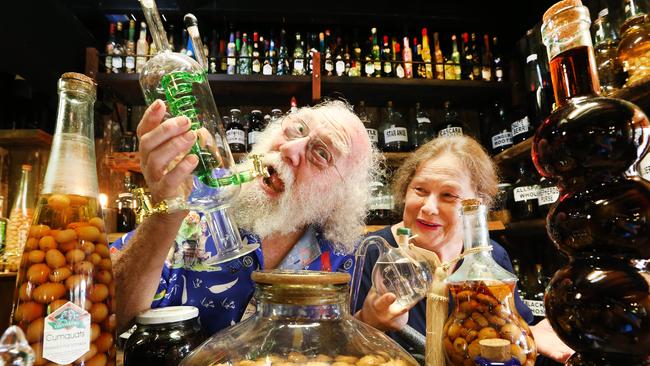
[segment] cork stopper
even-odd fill
[[[71,79],[87,83],[93,86],[96,86],[96,83],[89,77],[83,74],[74,72],[65,72],[61,77],[61,79],[65,80],[66,79]]]
[[[510,347],[510,343],[508,340],[496,338],[491,339],[484,339],[479,341],[480,351],[481,357],[491,361],[500,362],[505,362],[511,359]]]
[[[546,23],[550,18],[559,13],[567,9],[578,6],[582,6],[582,2],[579,0],[565,0],[558,2],[552,6],[544,13],[543,18],[543,22]]]
[[[350,275],[346,273],[336,272],[307,271],[305,270],[293,271],[281,270],[271,270],[267,271],[256,271],[252,273],[251,277],[256,283],[267,284],[295,284],[318,285],[328,285],[347,284],[350,280]]]
[[[23,164],[22,166],[21,164],[21,169],[26,171],[30,171],[32,170],[32,166],[28,164]]]

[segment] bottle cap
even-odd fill
[[[172,306],[160,308],[150,309],[143,312],[136,316],[136,323],[144,325],[158,324],[162,324],[183,321],[192,319],[198,317],[199,313],[198,308],[191,306]]]
[[[23,164],[21,167],[21,169],[26,171],[30,171],[32,170],[32,166],[28,164]]]
[[[508,340],[496,338],[491,339],[484,339],[479,341],[480,351],[481,356],[491,361],[498,362],[505,362],[511,359],[510,343]]]
[[[411,232],[412,233],[410,228],[402,227],[401,227],[397,229],[397,235],[402,235],[411,236]]]

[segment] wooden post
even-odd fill
[[[92,47],[87,47],[85,53],[86,57],[85,70],[85,74],[89,77],[96,81],[96,77],[98,72],[99,58],[99,54],[97,49]]]
[[[314,51],[312,54],[312,103],[318,103],[321,98],[321,63],[320,52]]]

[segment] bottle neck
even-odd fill
[[[483,204],[472,210],[466,210],[462,213],[464,229],[464,250],[466,252],[473,248],[488,246],[490,242],[489,240],[487,220],[486,208]],[[491,256],[489,251],[485,250],[473,255]]]
[[[16,196],[12,210],[20,209],[21,211],[25,211],[27,208],[32,207],[33,203],[28,198],[29,183],[31,172],[30,170],[23,169],[21,175],[18,192]]]
[[[162,52],[167,51],[171,51],[170,45],[165,31],[156,5],[155,0],[140,0],[147,24],[152,37],[153,42],[156,46],[157,50]]]
[[[336,320],[349,315],[348,298],[348,284],[342,285],[320,284],[316,285],[304,284],[258,284],[256,294],[259,304],[259,312],[262,317],[303,319],[314,320]]]

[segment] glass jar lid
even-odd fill
[[[199,313],[198,308],[191,306],[172,306],[160,308],[150,309],[143,312],[136,316],[136,324],[146,325],[163,324],[189,320],[198,317]]]
[[[261,284],[283,284],[290,285],[294,284],[317,285],[328,285],[347,284],[350,280],[350,275],[346,273],[336,272],[309,271],[305,270],[295,271],[275,270],[271,270],[267,271],[257,271],[253,272],[251,277],[254,282]]]

